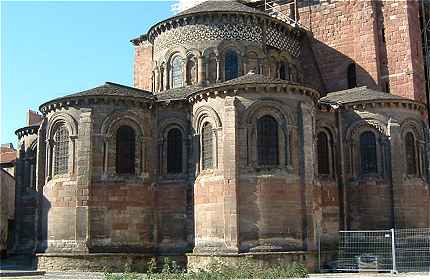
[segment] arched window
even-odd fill
[[[177,128],[172,128],[174,129],[170,129],[167,135],[167,174],[175,174],[182,173],[183,169],[182,167],[183,155],[183,142],[182,135],[181,131]]]
[[[197,78],[196,71],[197,73],[196,64],[196,60],[194,56],[192,56],[188,58],[186,74],[187,80],[187,84],[191,85],[195,85],[197,82]]]
[[[67,173],[68,171],[69,148],[69,134],[67,129],[64,125],[59,126],[54,135],[54,158],[53,171],[54,175],[63,174]]]
[[[329,175],[330,173],[330,155],[329,140],[327,134],[324,132],[319,132],[317,136],[317,146],[318,168],[318,174],[321,175]]]
[[[285,80],[289,80],[289,76],[288,65],[285,63],[281,63],[279,70],[279,78]]]
[[[181,57],[177,55],[172,59],[171,66],[171,88],[177,88],[183,86],[183,62]]]
[[[202,168],[203,170],[213,168],[213,145],[212,128],[211,124],[207,122],[203,125],[202,130],[202,141],[201,139],[202,147]]]
[[[416,152],[415,139],[414,135],[410,132],[409,131],[406,135],[405,140],[405,150],[406,158],[407,174],[410,175],[414,175],[417,173],[416,156]]]
[[[259,165],[278,165],[278,123],[273,117],[266,115],[257,120],[257,157]]]
[[[131,127],[127,126],[122,126],[117,130],[116,139],[116,170],[117,174],[135,174],[135,132]]]
[[[354,88],[357,86],[356,75],[356,64],[354,63],[350,63],[347,70],[347,76],[348,88]]]
[[[225,59],[225,81],[230,80],[238,77],[239,72],[238,65],[238,56],[236,52],[232,50],[230,50],[226,52]]]
[[[373,132],[368,131],[360,134],[360,147],[361,169],[361,173],[366,174],[377,173],[377,159],[376,142],[376,138]]]

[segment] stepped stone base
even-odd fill
[[[318,269],[318,255],[316,251],[293,251],[289,252],[260,252],[250,253],[228,254],[213,254],[195,253],[187,254],[187,266],[189,270],[206,269],[214,260],[217,261],[229,264],[236,264],[245,259],[259,266],[268,267],[278,264],[287,265],[294,262],[303,264],[307,268],[309,272],[316,272]]]
[[[141,272],[146,272],[151,259],[155,257],[158,268],[162,268],[163,259],[167,257],[174,261],[181,267],[185,267],[189,270],[194,271],[207,268],[213,261],[223,262],[234,265],[245,259],[259,266],[268,267],[277,264],[287,265],[294,262],[304,264],[309,272],[317,272],[319,267],[319,261],[323,262],[329,256],[321,255],[322,260],[318,261],[318,253],[315,251],[292,251],[288,252],[260,252],[232,254],[214,253],[192,253],[184,255],[164,255],[142,254],[112,253],[69,254],[61,253],[46,253],[37,255],[37,269],[45,271],[70,271],[93,272],[122,272],[126,271]]]

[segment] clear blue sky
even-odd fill
[[[15,146],[17,139],[13,131],[26,125],[26,113],[29,108],[38,111],[39,105],[51,99],[97,86],[107,81],[111,81],[132,86],[133,47],[129,40],[147,32],[148,28],[156,22],[172,15],[171,6],[173,1],[107,2],[8,2],[1,1],[1,143],[13,142]]]

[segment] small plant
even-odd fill
[[[110,273],[105,273],[105,280],[142,280],[146,279],[163,280],[212,280],[245,279],[264,279],[307,278],[308,274],[307,270],[302,264],[294,263],[287,265],[283,265],[277,264],[267,268],[257,265],[249,259],[238,260],[236,264],[222,262],[215,259],[209,264],[205,270],[193,271],[188,272],[184,270],[174,261],[167,257],[163,259],[161,271],[157,273],[156,259],[152,258],[148,263],[148,270],[147,274],[136,274],[129,271],[123,274],[117,275]]]

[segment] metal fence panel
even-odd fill
[[[340,231],[339,238],[338,256],[336,264],[336,269],[340,271],[363,271],[396,272],[430,272],[430,227],[423,229],[398,229],[371,231]]]
[[[430,271],[430,228],[424,229],[399,229],[395,230],[395,241],[396,263],[397,270],[400,272],[426,272]]]
[[[392,238],[392,234],[390,230],[384,230],[380,231],[341,231],[339,235],[339,248],[337,264],[337,270],[346,271],[391,271],[393,266]]]

